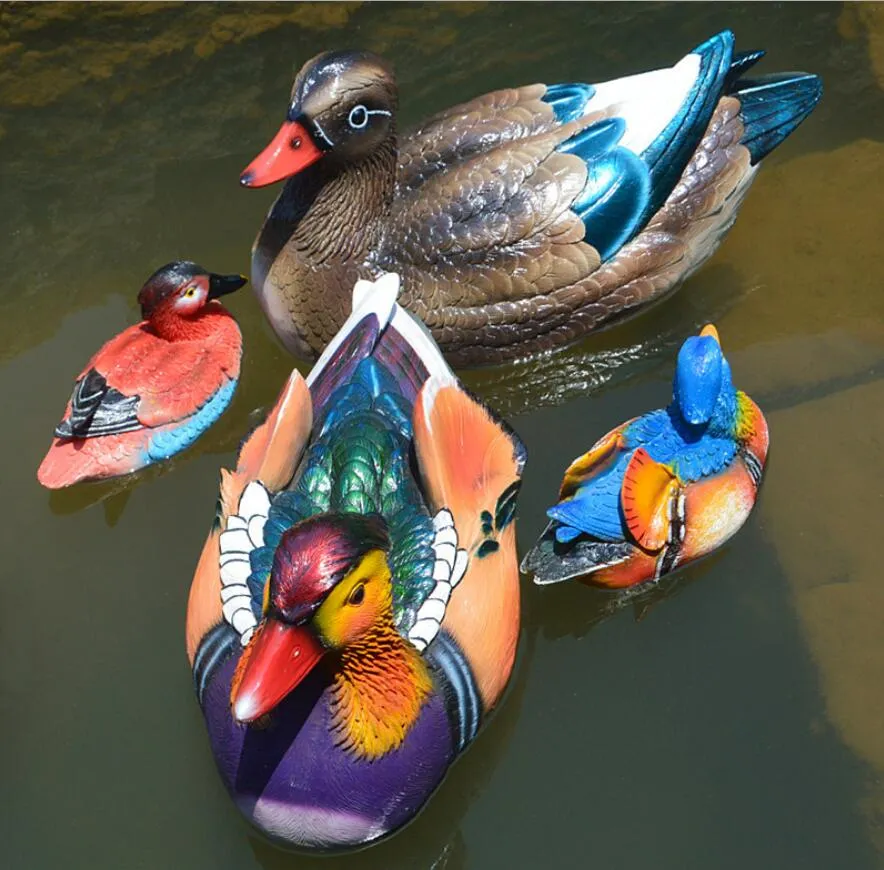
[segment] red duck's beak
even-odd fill
[[[231,694],[231,705],[234,718],[241,723],[249,723],[268,713],[302,681],[326,652],[314,633],[306,626],[293,626],[269,617],[258,629],[245,651],[234,678]]]
[[[244,275],[223,275],[210,273],[209,278],[209,291],[207,295],[207,299],[216,299],[228,294],[234,292],[243,286],[248,280]]]
[[[285,121],[271,142],[249,165],[241,175],[240,182],[243,186],[252,188],[261,187],[284,179],[296,174],[317,161],[323,156],[323,152],[317,147],[308,131],[298,121]]]

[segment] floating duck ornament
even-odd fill
[[[518,439],[464,391],[426,331],[396,303],[398,275],[355,284],[353,312],[305,380],[295,370],[266,421],[243,443],[235,472],[223,472],[218,513],[195,573],[188,606],[187,647],[199,700],[220,774],[242,813],[269,836],[293,847],[327,850],[363,846],[398,829],[420,810],[502,695],[512,670],[519,630],[519,583],[513,516],[525,453]]]
[[[143,319],[108,342],[93,357],[78,378],[61,423],[56,428],[53,442],[37,473],[39,483],[53,490],[79,482],[121,476],[175,455],[192,444],[227,408],[239,379],[242,337],[235,320],[216,299],[243,286],[248,279],[240,275],[216,275],[190,261],[175,261],[156,271],[137,294]]]
[[[699,46],[672,67],[599,84],[539,84],[493,92],[436,114],[412,132],[396,137],[397,85],[389,63],[365,51],[330,51],[307,61],[294,82],[286,120],[270,144],[243,172],[240,183],[250,188],[287,180],[256,238],[252,258],[252,284],[279,339],[296,355],[315,359],[347,317],[352,282],[388,271],[401,273],[404,289],[399,302],[423,319],[451,364],[463,365],[496,362],[571,343],[591,331],[638,312],[667,293],[711,255],[731,223],[761,160],[811,112],[822,94],[818,76],[802,73],[773,74],[750,80],[740,78],[764,55],[761,51],[733,54],[734,35],[726,30]]]
[[[750,397],[733,387],[729,364],[722,353],[716,329],[710,325],[684,343],[677,358],[673,401],[666,409],[653,411],[625,423],[608,433],[566,470],[558,501],[547,513],[551,521],[538,543],[523,561],[522,570],[533,574],[540,585],[583,576],[593,584],[614,588],[630,587],[657,578],[718,548],[740,529],[754,506],[768,452],[768,429],[764,416]]]

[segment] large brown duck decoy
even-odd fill
[[[727,30],[706,41],[673,67],[600,84],[533,85],[494,92],[437,114],[409,134],[396,137],[397,88],[391,67],[381,58],[364,51],[329,51],[309,61],[295,79],[286,120],[268,147],[243,172],[241,184],[254,188],[287,179],[257,238],[253,251],[252,281],[267,316],[283,343],[297,356],[315,358],[345,320],[354,280],[396,270],[403,278],[402,304],[424,320],[451,363],[462,365],[496,362],[570,343],[593,330],[640,311],[670,291],[712,254],[734,217],[760,161],[810,113],[822,93],[819,77],[803,73],[775,74],[748,81],[740,78],[764,52],[733,54],[733,35]]]

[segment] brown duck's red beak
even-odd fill
[[[323,156],[323,152],[317,147],[308,131],[298,121],[285,121],[271,142],[249,165],[241,175],[240,182],[243,186],[252,188],[261,187],[284,179],[296,174],[317,161]]]
[[[258,629],[243,654],[231,692],[231,706],[234,719],[241,723],[250,723],[272,710],[304,679],[326,652],[313,631],[305,626],[293,626],[268,617]]]

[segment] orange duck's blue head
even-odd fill
[[[693,427],[705,427],[710,434],[729,432],[733,429],[736,412],[736,393],[732,383],[729,365],[722,352],[716,328],[710,324],[703,328],[699,335],[688,338],[681,347],[678,355],[673,386],[673,407],[684,422]]]

